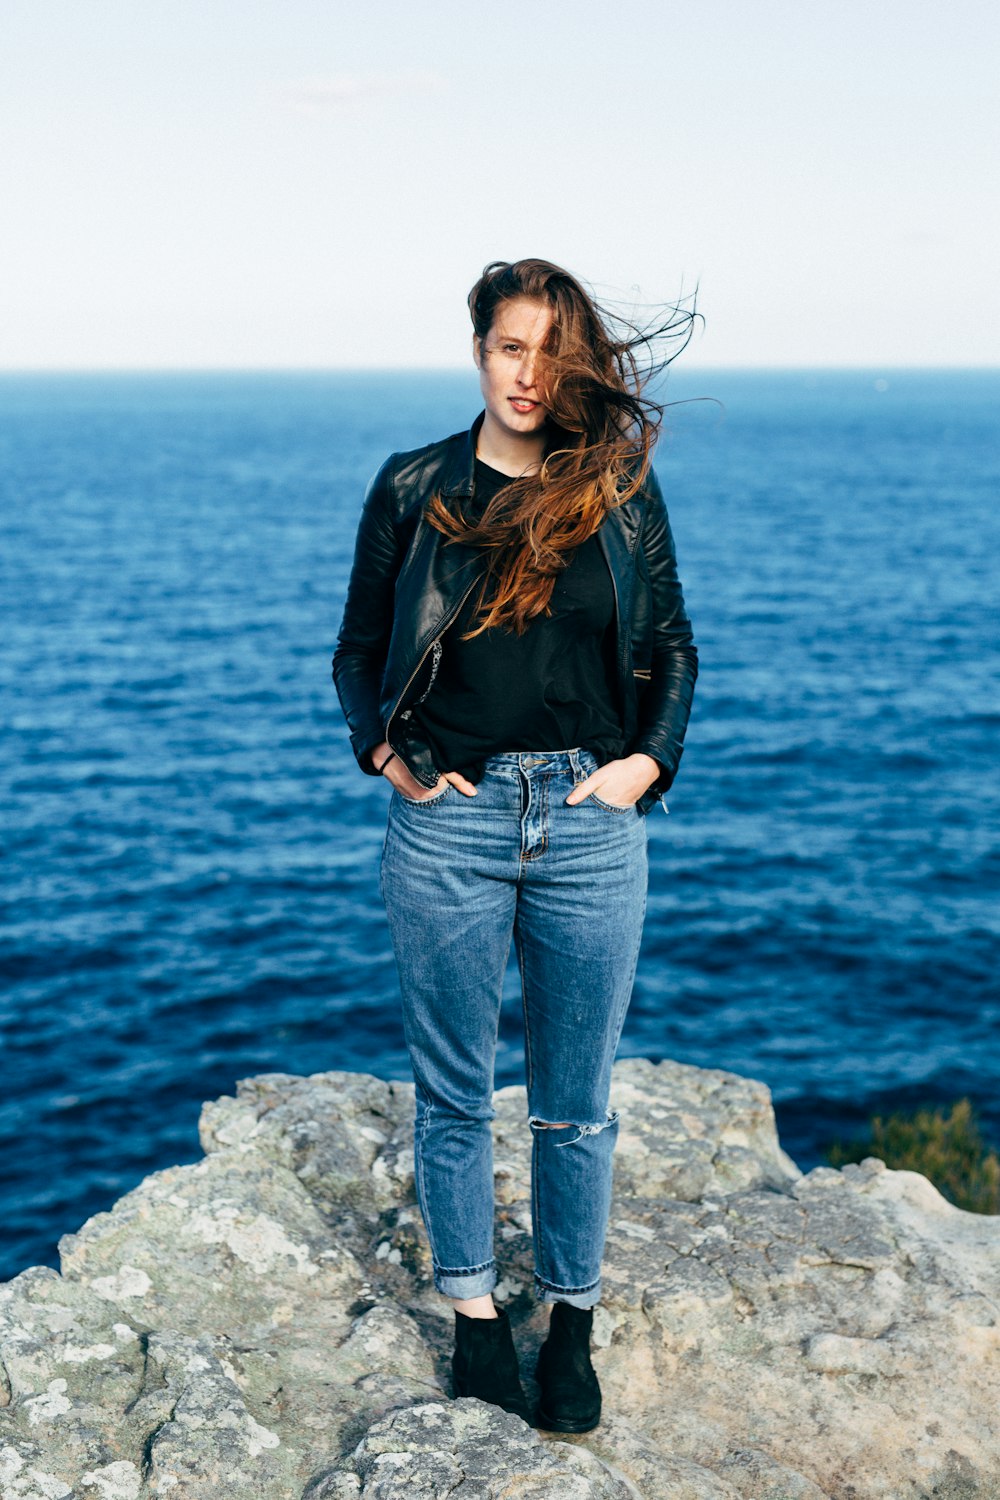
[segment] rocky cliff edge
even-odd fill
[[[880,1160],[803,1174],[779,1146],[767,1087],[725,1071],[626,1059],[615,1064],[612,1104],[622,1112],[601,1305],[595,1316],[594,1361],[603,1386],[605,1418],[592,1434],[559,1440],[475,1399],[449,1400],[452,1305],[435,1292],[412,1180],[413,1086],[346,1072],[256,1076],[202,1109],[202,1161],[158,1172],[60,1242],[61,1272],[34,1266],[0,1287],[0,1497],[4,1500],[379,1500],[405,1496],[501,1500],[998,1500],[1000,1477],[1000,1220],[956,1210],[918,1173],[887,1170]],[[549,1312],[531,1294],[529,1133],[523,1087],[495,1094],[498,1297],[509,1308],[527,1387]]]

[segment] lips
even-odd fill
[[[525,413],[536,408],[540,403],[535,401],[531,401],[520,398],[508,398],[515,409]]]

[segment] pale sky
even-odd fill
[[[487,261],[537,255],[564,265],[604,298],[645,305],[697,294],[706,322],[683,359],[686,366],[975,366],[1000,364],[1000,90],[1000,7],[992,0],[578,0],[501,6],[466,0],[364,0],[4,0],[0,17],[0,368],[459,367],[470,365],[467,292]]]

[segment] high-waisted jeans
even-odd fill
[[[504,976],[513,934],[519,961],[524,1012],[528,1121],[532,1136],[531,1180],[535,1291],[539,1299],[590,1307],[598,1303],[619,1115],[608,1108],[611,1071],[633,985],[647,902],[647,820],[634,806],[616,807],[591,797],[567,806],[567,793],[599,765],[590,750],[557,750],[492,755],[473,798],[451,785],[422,802],[392,791],[379,880],[400,978],[404,1028],[416,1087],[415,1180],[418,1201],[430,1242],[435,1288],[453,1299],[487,1294],[496,1284],[492,1141],[494,1066]]]

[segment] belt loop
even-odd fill
[[[585,778],[579,761],[579,747],[574,747],[569,750],[569,756],[573,772],[574,784],[577,784]]]

